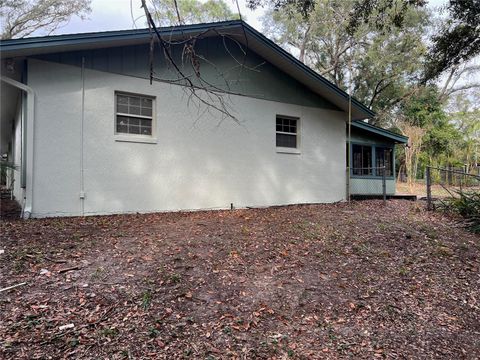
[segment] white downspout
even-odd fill
[[[34,138],[34,129],[35,107],[35,94],[32,88],[20,82],[4,76],[0,76],[0,80],[27,93],[27,112],[26,127],[27,131],[26,148],[26,179],[25,202],[23,211],[22,211],[24,218],[28,218],[32,215],[33,201],[33,172]],[[23,155],[21,161],[25,161]]]
[[[85,200],[84,177],[84,132],[85,110],[85,57],[82,57],[81,78],[82,82],[81,103],[81,121],[80,142],[81,140],[80,149],[80,192],[81,212],[81,216],[85,216]]]

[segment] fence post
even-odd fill
[[[386,168],[384,165],[382,168],[382,181],[383,199],[383,204],[386,205]]]
[[[431,169],[428,165],[426,168],[426,177],[427,203],[427,210],[432,210],[432,206],[431,189]]]

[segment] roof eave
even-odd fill
[[[400,144],[404,144],[408,143],[408,137],[398,134],[392,132],[376,126],[359,121],[354,121],[356,122],[352,122],[352,126],[357,128],[380,136],[392,140],[396,143]]]
[[[209,31],[214,25],[217,30],[225,30],[232,31],[231,35],[241,42],[248,41],[252,47],[254,42],[258,45],[256,50],[266,57],[268,61],[277,66],[291,76],[301,82],[311,90],[330,101],[344,112],[348,112],[348,104],[351,99],[352,107],[352,120],[359,120],[375,117],[375,113],[353,97],[349,99],[349,95],[322,76],[307,66],[269,39],[249,25],[239,19],[230,21],[191,25],[180,27],[158,28],[163,36],[173,39],[188,36],[194,36]],[[94,33],[87,33],[6,40],[0,43],[0,58],[18,57],[56,52],[72,51],[79,48],[86,49],[91,49],[131,45],[148,42],[150,38],[149,29],[139,29],[141,30],[113,31]],[[217,32],[212,31],[210,35],[214,36]],[[246,34],[249,39],[244,39]]]

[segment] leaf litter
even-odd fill
[[[22,221],[5,220],[0,225],[2,247],[0,288],[27,283],[0,293],[0,321],[1,357],[6,359],[75,358],[147,359],[152,358],[267,359],[366,358],[480,358],[480,283],[479,270],[480,238],[457,227],[455,221],[441,214],[424,211],[421,204],[403,201],[389,201],[385,208],[379,200],[347,203],[225,211],[211,211],[42,219]]]

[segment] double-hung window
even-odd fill
[[[276,116],[276,146],[282,148],[291,148],[295,149],[298,148],[298,131],[299,119],[290,117],[282,116]]]
[[[151,137],[153,133],[154,113],[154,99],[151,97],[140,95],[135,95],[119,93],[116,93],[116,125],[115,123],[116,134],[122,134]]]

